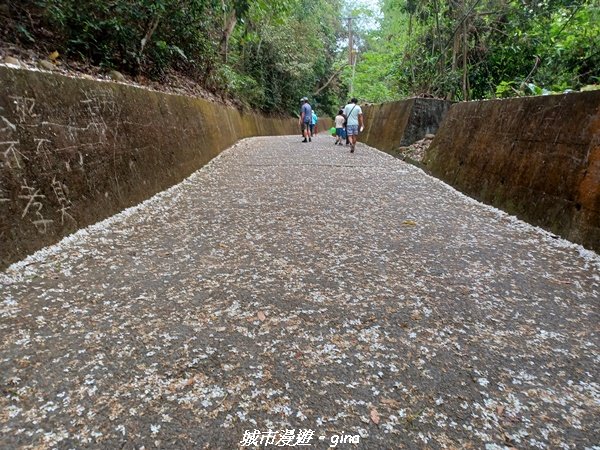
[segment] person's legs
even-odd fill
[[[303,136],[304,138],[302,142],[307,142],[311,141],[311,137],[310,124],[309,122],[303,122],[302,124],[302,128]]]
[[[358,133],[358,125],[348,125],[347,127],[347,131],[350,143],[351,150],[351,153],[353,153],[355,148],[356,140]]]

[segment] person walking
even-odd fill
[[[312,108],[309,103],[307,97],[304,97],[300,100],[302,101],[301,112],[299,123],[301,127],[304,139],[301,141],[304,143],[311,141],[311,132],[310,127],[312,120]]]
[[[344,116],[343,109],[340,109],[334,120],[335,120],[336,140],[334,145],[344,145],[343,141],[347,140],[346,139],[345,128],[346,117]]]
[[[311,126],[311,136],[313,136],[314,137],[317,133],[317,126],[318,118],[316,113],[313,109],[312,113]]]
[[[354,154],[357,137],[364,129],[363,113],[361,107],[357,104],[358,100],[356,98],[352,98],[348,104],[344,108],[344,113],[347,118],[347,123],[346,130],[350,143],[350,152]]]

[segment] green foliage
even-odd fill
[[[377,103],[395,99],[398,95],[394,93],[390,86],[393,82],[392,77],[393,60],[387,55],[375,52],[365,52],[360,58],[360,62],[355,69],[353,89],[354,93],[358,94],[362,100],[369,102]],[[352,70],[349,66],[344,75],[350,79]]]
[[[263,104],[265,100],[265,93],[264,89],[255,79],[248,75],[240,74],[227,65],[222,65],[219,70],[221,76],[224,84],[236,98],[243,99],[250,105]]]
[[[508,97],[518,95],[540,95],[579,89],[586,85],[597,85],[600,80],[600,3],[596,0],[472,0],[382,0],[383,19],[379,29],[366,32],[366,43],[356,69],[355,94],[372,101],[424,94],[453,99]]]
[[[515,82],[513,81],[502,81],[496,88],[495,95],[496,93],[496,97],[501,98],[505,98],[514,96],[515,87]]]
[[[173,71],[185,74],[206,88],[235,98],[247,106],[267,112],[278,111],[298,112],[298,99],[306,95],[321,114],[334,114],[338,106],[346,102],[349,91],[363,100],[377,102],[424,94],[456,100],[546,94],[598,85],[600,81],[600,5],[597,0],[387,0],[380,0],[383,15],[377,28],[373,25],[378,18],[365,2],[344,0],[33,0],[7,3],[10,20],[0,32],[0,38],[24,46],[59,52],[67,59],[80,59],[105,68],[115,68],[127,73],[161,79]],[[358,62],[354,68],[347,66],[347,31],[342,17],[354,16],[355,45],[358,49]]]
[[[254,79],[261,88],[262,95],[253,95],[247,98],[251,106],[267,111],[275,110],[281,108],[291,112],[297,112],[300,97],[309,96],[314,107],[321,111],[331,113],[340,101],[339,94],[332,94],[333,85],[330,89],[325,89],[316,97],[310,95],[317,90],[320,83],[331,75],[337,55],[336,44],[341,30],[337,15],[340,7],[339,0],[300,0],[292,2],[255,2],[248,12],[244,25],[233,38],[235,54],[234,69]]]
[[[300,97],[307,96],[322,110],[333,110],[338,103],[343,84],[334,83],[321,90],[315,99],[312,94],[333,74],[338,52],[337,43],[342,31],[339,16],[342,0],[113,0],[101,1],[79,0],[24,0],[9,5],[15,21],[3,36],[24,47],[35,46],[58,51],[66,59],[79,59],[101,67],[117,69],[126,73],[160,79],[172,71],[184,73],[205,87],[221,94],[231,96],[250,107],[268,112],[297,112]]]
[[[210,68],[216,52],[211,52],[209,43],[213,35],[212,16],[207,12],[215,0],[115,0],[104,2],[69,0],[28,0],[23,7],[15,10],[17,18],[21,17],[15,28],[32,42],[36,36],[68,58],[78,58],[100,66],[115,68],[132,73],[145,73],[156,76],[162,75],[167,68],[203,61],[199,67],[205,71]],[[28,45],[16,34],[16,40],[22,44]],[[38,21],[39,26],[35,26],[32,16]],[[40,30],[47,30],[43,36]],[[49,41],[48,34],[53,37]]]

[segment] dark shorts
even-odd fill
[[[345,128],[336,128],[336,134],[337,136],[345,139],[346,137]]]
[[[302,125],[302,131],[309,130],[310,130],[310,122],[303,122]]]

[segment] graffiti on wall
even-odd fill
[[[77,222],[64,173],[73,170],[74,163],[81,171],[85,171],[86,156],[103,146],[115,145],[120,109],[110,88],[93,90],[81,90],[81,95],[68,114],[61,113],[53,114],[52,107],[44,106],[33,97],[17,95],[3,97],[9,101],[0,107],[0,209],[13,211],[13,217],[17,215],[25,225],[33,226],[36,232],[43,235],[65,226],[77,227]],[[106,122],[116,118],[116,124]]]

